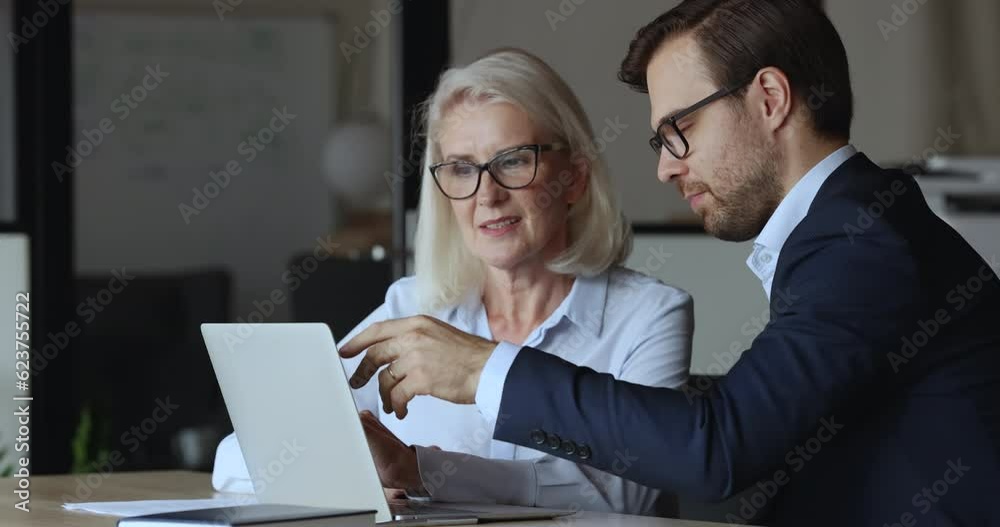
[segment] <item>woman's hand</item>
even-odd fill
[[[390,491],[397,489],[404,489],[412,495],[422,495],[426,493],[419,474],[416,452],[414,448],[406,445],[378,421],[374,414],[364,410],[360,415],[363,426],[373,458],[383,486],[388,497]]]
[[[390,488],[384,487],[383,489],[387,501],[404,500],[408,498],[405,491],[401,489]]]

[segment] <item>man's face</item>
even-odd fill
[[[658,178],[665,183],[673,182],[695,212],[701,215],[706,232],[722,240],[743,241],[758,235],[780,202],[782,195],[778,171],[781,159],[780,150],[772,138],[766,134],[752,108],[747,108],[735,95],[713,102],[676,122],[690,147],[684,159],[678,159],[665,149],[661,149],[657,171]],[[692,37],[685,35],[666,42],[654,55],[647,69],[648,91],[651,103],[651,126],[655,131],[662,119],[673,115],[723,88],[712,81],[699,48]]]

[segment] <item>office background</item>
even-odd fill
[[[744,264],[749,244],[727,244],[704,236],[676,191],[655,181],[655,159],[648,150],[648,101],[616,81],[617,66],[634,31],[677,1],[544,0],[326,1],[77,0],[72,3],[1,0],[0,23],[12,35],[0,56],[0,293],[11,300],[15,291],[32,290],[35,410],[33,457],[35,472],[91,471],[117,449],[127,455],[119,470],[210,467],[214,444],[230,427],[196,324],[208,321],[328,321],[340,336],[374,306],[393,277],[405,274],[415,213],[419,148],[411,144],[410,110],[428,94],[443,66],[467,63],[496,46],[521,46],[547,60],[578,93],[593,123],[627,213],[636,225],[636,245],[628,265],[690,291],[696,298],[695,374],[723,374],[764,323],[767,305],[759,284]],[[849,51],[856,104],[853,144],[880,163],[943,173],[921,179],[933,204],[986,256],[999,254],[1000,195],[1000,60],[993,51],[1000,48],[1000,4],[971,0],[839,0],[825,4]],[[167,396],[181,408],[133,451],[120,437]],[[0,383],[0,446],[11,450],[15,431],[10,383]],[[320,266],[308,259],[318,251],[335,255]],[[12,328],[1,327],[0,340],[13,342]],[[13,372],[13,355],[0,359]],[[269,302],[278,290],[286,301]]]

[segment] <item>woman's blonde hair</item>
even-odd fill
[[[613,265],[621,263],[631,250],[631,225],[622,213],[603,159],[594,142],[594,133],[581,104],[569,87],[557,73],[539,58],[523,50],[507,48],[491,52],[467,66],[451,68],[443,73],[435,91],[422,106],[420,115],[426,138],[415,245],[415,269],[419,304],[428,311],[453,305],[472,292],[482,291],[485,265],[467,249],[447,197],[440,193],[428,168],[442,159],[438,140],[449,119],[463,119],[463,111],[483,102],[504,102],[514,105],[527,113],[536,126],[553,135],[553,140],[567,145],[574,161],[589,166],[589,180],[584,196],[571,207],[568,219],[568,247],[546,265],[555,273],[588,276],[600,274]]]

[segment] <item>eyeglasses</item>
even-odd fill
[[[480,185],[482,172],[487,171],[496,183],[506,189],[514,190],[526,187],[532,183],[537,173],[538,161],[541,152],[566,149],[566,145],[558,143],[519,146],[502,152],[483,164],[466,161],[440,163],[430,166],[430,170],[438,187],[445,196],[453,200],[467,199],[475,195]]]
[[[677,124],[678,121],[715,101],[731,95],[749,84],[753,79],[751,78],[745,82],[728,88],[724,88],[705,98],[691,106],[678,112],[662,122],[657,129],[655,135],[649,139],[649,144],[658,157],[662,148],[666,148],[676,159],[682,159],[687,156],[690,146]]]

